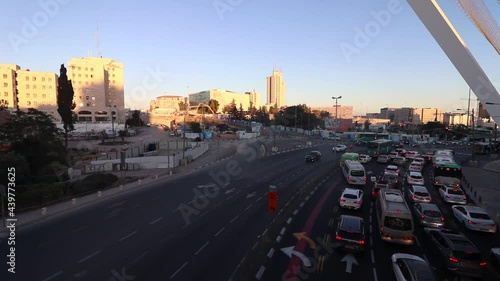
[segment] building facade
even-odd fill
[[[77,115],[80,122],[110,122],[112,114],[118,123],[125,123],[125,117],[124,92],[123,64],[112,59],[107,58],[87,57],[82,58],[72,58],[68,63],[68,77],[72,82],[73,88],[75,93],[74,100],[76,107],[74,110]]]
[[[390,121],[394,123],[395,115],[396,108],[381,108],[380,111],[379,118],[386,119],[392,120]]]
[[[273,106],[280,108],[286,105],[285,96],[286,98],[286,84],[283,79],[281,71],[273,70],[272,75],[266,78],[267,85],[266,89],[267,95],[266,103]]]
[[[337,113],[338,120],[339,119],[353,119],[353,106],[346,106],[338,105],[336,110],[335,105],[331,106],[333,107],[311,107],[312,111],[316,110],[321,111],[325,111],[330,113],[330,117],[335,118]]]
[[[426,124],[429,122],[439,122],[443,123],[444,115],[444,114],[441,109],[434,108],[415,108],[414,110],[414,114],[413,123],[416,124]]]
[[[180,108],[179,104],[183,104],[186,102],[186,98],[181,96],[160,96],[150,102],[150,108],[149,112],[152,114],[159,113],[163,114],[170,115],[174,114],[182,110],[184,110],[184,108]]]
[[[35,72],[28,69],[22,70],[19,66],[10,64],[2,64],[0,67],[0,76],[2,79],[0,103],[11,111],[19,109],[25,111],[30,108],[34,108],[51,115],[56,122],[60,122],[61,118],[57,111],[57,93],[58,77],[55,73],[45,72]]]
[[[217,100],[219,104],[218,113],[222,112],[225,106],[231,104],[233,99],[238,109],[242,105],[243,110],[249,110],[251,106],[253,106],[258,109],[260,106],[260,97],[259,93],[253,92],[239,93],[226,90],[214,89],[189,94],[189,104],[194,107],[200,103],[204,103],[209,104],[210,99]]]

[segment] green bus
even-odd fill
[[[359,155],[358,153],[348,152],[343,154],[342,155],[339,162],[339,166],[342,167],[343,167],[345,161],[348,160],[359,161]]]
[[[367,154],[372,157],[379,157],[377,156],[384,154],[388,154],[391,150],[392,152],[393,146],[392,148],[393,143],[391,140],[387,139],[376,139],[378,140],[374,140],[367,142]]]
[[[433,180],[434,186],[446,186],[459,187],[460,185],[462,174],[461,166],[457,163],[453,161],[441,161],[434,164],[433,171]]]
[[[355,141],[360,142],[360,141],[365,142],[366,142],[379,139],[388,139],[390,138],[390,134],[386,133],[365,132],[361,132],[363,133],[357,133],[355,137]]]

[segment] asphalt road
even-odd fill
[[[276,214],[267,212],[267,192],[270,184],[277,184],[280,208],[300,188],[302,183],[311,178],[317,177],[317,165],[334,165],[330,145],[314,148],[323,152],[322,163],[305,164],[303,159],[307,150],[300,150],[267,157],[261,157],[265,152],[265,145],[255,144],[251,146],[240,146],[238,155],[227,161],[218,163],[185,176],[155,183],[136,190],[79,209],[63,215],[56,216],[38,224],[17,230],[16,235],[16,274],[7,274],[5,270],[0,271],[0,280],[41,281],[75,280],[80,281],[143,280],[227,280],[237,265]],[[0,245],[0,253],[7,253],[7,244],[3,241]]]
[[[364,186],[363,207],[357,211],[342,209],[338,207],[338,200],[342,190],[347,184],[338,167],[333,177],[327,181],[321,189],[312,196],[297,216],[279,246],[281,249],[292,246],[296,250],[308,257],[311,263],[310,267],[305,266],[300,258],[294,254],[291,258],[278,249],[273,259],[272,264],[263,276],[262,280],[288,280],[335,280],[339,281],[348,280],[396,280],[393,273],[390,258],[392,254],[401,252],[425,257],[431,265],[435,263],[435,257],[429,250],[429,246],[423,244],[422,227],[416,224],[416,231],[417,243],[412,246],[407,246],[387,243],[382,241],[379,234],[374,205],[370,198],[371,186]],[[348,255],[336,247],[334,236],[338,217],[343,214],[350,214],[362,217],[366,224],[366,249],[364,253]],[[481,252],[484,258],[488,261],[489,248],[500,246],[500,234],[493,234],[478,233],[465,230],[457,224],[452,214],[450,205],[443,202],[435,188],[430,185],[431,167],[428,163],[424,170],[426,186],[431,193],[434,202],[441,210],[445,216],[448,228],[458,230],[468,236]],[[500,269],[488,265],[487,275],[483,280],[489,281],[500,280]],[[375,174],[381,174],[386,165],[373,162],[365,164],[366,171],[371,171]],[[441,269],[433,268],[438,280],[454,280],[452,275]],[[317,245],[315,251],[304,239],[299,240],[293,235],[303,232]],[[461,147],[454,147],[457,153],[456,160],[467,159],[467,148]],[[406,193],[406,186],[401,184],[401,188]],[[359,151],[363,148],[355,147],[355,151]],[[350,270],[347,261],[351,261]]]

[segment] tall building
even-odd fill
[[[286,93],[286,84],[282,77],[282,72],[274,69],[272,75],[266,78],[267,84],[267,104],[272,106],[276,105],[278,109],[286,105],[285,101]]]
[[[391,122],[395,121],[395,108],[381,108],[380,111],[379,117],[383,119],[387,119],[391,120]]]
[[[190,105],[197,105],[200,103],[204,103],[208,104],[210,100],[217,100],[219,104],[218,112],[222,112],[225,106],[231,104],[234,99],[237,109],[242,105],[243,110],[249,110],[251,105],[252,105],[258,109],[260,106],[260,94],[255,92],[251,92],[239,93],[226,90],[214,89],[211,90],[201,91],[201,92],[189,94],[189,101]]]
[[[412,108],[396,108],[394,112],[394,120],[392,121],[399,123],[413,123],[414,115],[414,109]]]
[[[61,118],[57,111],[57,93],[58,77],[55,73],[45,72],[35,72],[28,69],[22,70],[19,66],[10,64],[0,64],[0,77],[2,77],[2,86],[0,102],[6,107],[11,110],[26,110],[29,108],[34,108],[44,112],[52,116],[56,122],[60,122]]]
[[[124,91],[123,63],[107,58],[86,57],[82,58],[72,58],[68,63],[68,79],[71,79],[75,95],[74,100],[76,104],[75,113],[77,113],[79,121],[94,122],[107,122],[111,121],[111,116],[114,115],[116,122],[125,123]]]
[[[435,108],[416,108],[415,107],[414,112],[415,117],[413,119],[413,123],[418,124],[425,124],[429,122],[443,122],[444,116],[442,110]]]

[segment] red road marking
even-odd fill
[[[325,195],[321,199],[315,207],[307,220],[306,224],[301,232],[305,232],[308,236],[310,234],[313,226],[326,201],[335,188],[339,180],[337,180],[331,185]],[[300,271],[302,260],[293,254],[287,269],[287,270],[283,276],[285,281],[297,281],[297,273]],[[303,254],[308,242],[303,239],[298,241],[294,249],[296,251],[297,251]]]

